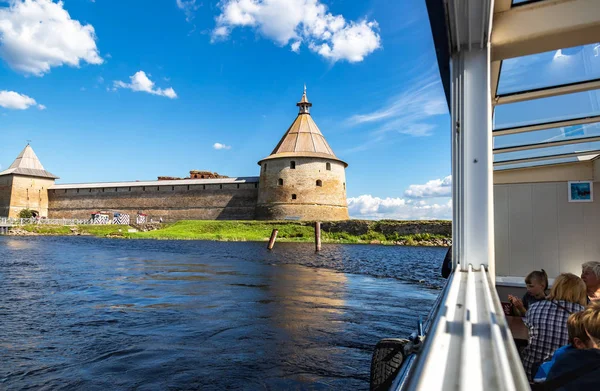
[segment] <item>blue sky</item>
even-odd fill
[[[268,155],[297,115],[296,103],[306,82],[313,117],[338,157],[348,162],[347,187],[352,217],[383,218],[449,218],[450,149],[449,116],[437,70],[434,50],[424,1],[286,0],[162,1],[16,0],[0,3],[0,126],[2,137],[0,163],[5,170],[29,140],[47,170],[61,176],[60,183],[154,179],[160,175],[185,177],[191,169],[211,170],[230,176],[258,176],[258,160]]]

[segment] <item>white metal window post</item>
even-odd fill
[[[495,282],[494,239],[493,182],[492,119],[492,110],[490,89],[490,54],[489,43],[482,46],[476,44],[466,50],[461,50],[452,54],[452,153],[453,197],[453,238],[455,245],[453,249],[454,261],[462,271],[467,271],[470,263],[476,271],[482,264],[487,266],[493,282]]]

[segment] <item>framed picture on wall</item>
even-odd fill
[[[568,181],[568,202],[593,202],[593,181]]]

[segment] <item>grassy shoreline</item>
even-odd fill
[[[28,225],[21,227],[21,231],[17,231],[15,235],[87,235],[102,237],[131,239],[186,240],[237,241],[268,241],[272,230],[278,228],[277,242],[314,242],[314,233],[313,222],[267,221],[220,221],[186,220],[170,224],[162,224],[159,229],[142,232],[127,232],[131,227],[124,225],[90,225],[66,226]],[[377,222],[359,222],[363,228],[361,232],[333,231],[322,230],[322,243],[353,243],[424,246],[442,246],[447,245],[450,239],[448,235],[429,233],[427,228],[440,222],[397,222],[398,226],[411,224],[418,227],[420,232],[409,233],[404,229],[402,234],[388,230],[382,233]]]

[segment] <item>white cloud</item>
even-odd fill
[[[39,104],[32,98],[26,95],[11,91],[2,90],[0,93],[0,106],[7,109],[20,110],[24,110],[29,108],[29,107],[37,105],[38,109],[43,110],[47,108],[43,105]]]
[[[448,109],[442,87],[437,74],[432,71],[428,71],[424,74],[421,72],[408,83],[409,87],[405,88],[402,92],[391,99],[382,107],[368,113],[354,115],[346,122],[352,126],[370,125],[365,142],[347,150],[348,153],[366,150],[384,142],[389,142],[394,135],[406,135],[414,137],[424,137],[431,136],[437,125],[432,121],[438,116],[448,114]]]
[[[223,144],[216,142],[213,146],[214,149],[219,150],[227,150],[231,149],[231,146]]]
[[[226,39],[235,27],[250,27],[256,29],[260,34],[282,46],[290,45],[291,50],[295,52],[299,51],[301,44],[306,44],[309,49],[334,62],[344,60],[351,62],[359,62],[375,50],[381,47],[381,39],[378,32],[379,28],[377,22],[364,20],[357,22],[352,21],[348,22],[340,15],[334,15],[326,11],[327,7],[318,0],[224,0],[219,3],[222,12],[216,19],[217,24],[212,33],[213,41]]]
[[[408,189],[404,192],[405,197],[414,198],[421,198],[444,197],[450,197],[452,190],[452,176],[448,176],[442,179],[431,180],[424,184],[410,185]]]
[[[183,10],[185,15],[186,15],[186,21],[189,22],[194,19],[194,12],[201,6],[196,4],[196,0],[176,0],[177,7],[182,10]]]
[[[118,88],[125,88],[130,89],[133,91],[139,91],[161,96],[164,96],[172,99],[177,98],[177,94],[175,92],[171,87],[164,89],[154,87],[155,83],[150,80],[144,71],[140,70],[130,77],[131,83],[126,83],[122,81],[114,81],[114,90]]]
[[[10,67],[20,72],[40,76],[50,71],[51,67],[66,65],[78,67],[82,61],[92,64],[99,64],[103,63],[96,46],[96,35],[92,25],[82,25],[79,21],[71,19],[70,15],[63,7],[63,1],[55,3],[50,0],[9,0],[9,7],[0,7],[0,55]]]
[[[451,199],[444,203],[427,203],[424,201],[418,201],[408,200],[401,198],[381,198],[370,195],[361,195],[360,197],[348,198],[348,206],[350,217],[360,219],[387,219],[410,220],[441,219],[447,220],[452,218],[452,204]]]
[[[421,76],[422,80],[417,82],[396,96],[385,106],[370,113],[357,115],[350,118],[350,123],[355,124],[373,123],[380,124],[377,130],[378,134],[394,131],[398,133],[416,136],[430,136],[434,125],[426,123],[431,117],[448,114],[448,109],[440,82],[435,75]]]

